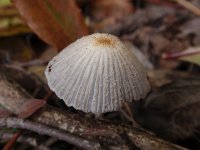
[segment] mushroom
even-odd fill
[[[91,112],[95,114],[98,114],[106,112],[115,111],[119,109],[125,101],[131,102],[133,100],[138,100],[145,97],[150,90],[150,86],[145,69],[139,61],[130,50],[126,48],[124,44],[115,36],[103,33],[95,33],[88,36],[85,36],[77,40],[68,46],[52,59],[49,63],[45,71],[48,84],[51,90],[54,91],[59,98],[63,99],[67,106],[72,106],[76,109],[86,112]]]

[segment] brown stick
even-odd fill
[[[21,135],[17,140],[17,142],[29,145],[34,147],[39,150],[50,150],[50,148],[47,148],[49,147],[43,144],[40,144],[38,145],[37,139],[33,137],[27,136],[25,136]],[[2,141],[7,141],[12,138],[14,134],[10,133],[2,133],[1,132],[0,137]]]
[[[146,133],[142,130],[138,128],[131,127],[124,124],[116,123],[105,120],[97,120],[83,116],[70,112],[63,111],[57,108],[48,105],[42,109],[35,114],[31,119],[35,122],[38,122],[50,125],[57,128],[64,130],[79,136],[93,140],[95,139],[109,147],[109,145],[127,145],[127,140],[122,137],[124,133],[128,135],[128,136],[135,145],[144,150],[147,150],[152,149],[156,150],[168,147],[171,150],[183,150],[186,148],[181,147],[165,141],[158,138],[153,135]],[[146,137],[142,140],[141,137]]]
[[[77,145],[82,144],[79,146],[90,148],[99,147],[99,144],[92,141],[97,141],[106,147],[115,146],[121,147],[126,146],[130,147],[131,144],[129,139],[131,139],[132,144],[137,146],[143,150],[147,150],[152,149],[156,150],[161,149],[167,147],[171,150],[183,150],[184,148],[162,140],[155,136],[147,133],[143,130],[129,126],[125,124],[115,123],[110,121],[104,120],[99,120],[92,118],[86,117],[84,113],[74,113],[66,110],[64,111],[58,108],[49,105],[45,105],[44,107],[35,113],[31,116],[30,121],[16,118],[0,119],[0,126],[19,128],[27,129],[39,133],[44,134],[61,139],[69,143]],[[2,77],[1,82],[1,88],[0,104],[5,108],[9,110],[14,114],[18,115],[20,105],[30,100],[30,97],[28,97],[22,92],[4,79]],[[83,139],[89,139],[90,141]],[[50,128],[52,127],[57,129]],[[83,141],[87,141],[86,143]]]
[[[28,120],[20,119],[12,117],[13,118],[4,118],[0,119],[0,127],[17,128],[25,129],[33,131],[38,133],[39,134],[43,134],[58,138],[59,139],[69,143],[77,146],[81,148],[89,150],[100,149],[100,144],[98,143],[89,141],[80,137],[76,136],[64,131],[52,128],[42,124],[33,122]]]

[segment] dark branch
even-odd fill
[[[162,140],[155,136],[147,133],[143,130],[124,124],[116,123],[109,121],[103,120],[99,120],[92,118],[87,117],[84,113],[75,113],[68,111],[64,111],[58,108],[46,105],[32,115],[28,120],[17,119],[17,118],[0,119],[0,126],[15,128],[21,128],[30,130],[36,132],[40,134],[45,134],[54,137],[56,137],[67,142],[86,149],[92,149],[100,147],[99,142],[102,146],[109,147],[114,146],[121,147],[126,146],[131,148],[129,145],[133,144],[141,149],[146,150],[152,149],[156,150],[165,148],[167,147],[171,150],[183,150],[184,148]],[[28,101],[30,101],[31,97],[28,97],[16,87],[15,87],[7,81],[2,79],[0,83],[1,83],[1,91],[2,97],[0,97],[0,104],[5,108],[12,112],[13,114],[18,115],[20,106]],[[99,143],[93,142],[91,141],[98,141]],[[127,142],[128,137],[130,140]],[[128,136],[122,136],[126,134]]]
[[[100,144],[98,143],[89,141],[80,137],[76,136],[64,131],[52,128],[42,124],[29,121],[29,120],[20,119],[16,118],[12,117],[14,118],[6,118],[0,119],[0,127],[17,128],[25,129],[33,131],[38,133],[39,134],[44,134],[50,136],[55,137],[59,139],[69,143],[77,146],[81,148],[89,150],[100,149]]]
[[[29,145],[34,147],[38,149],[39,150],[49,150],[51,149],[46,146],[47,145],[42,144],[38,144],[37,139],[33,137],[25,136],[21,135],[17,140],[17,142]],[[11,133],[0,133],[0,135],[1,141],[5,142],[9,140],[13,137],[13,134]]]

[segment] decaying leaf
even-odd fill
[[[12,0],[12,1],[25,21],[32,30],[42,39],[59,50],[62,50],[67,45],[79,37],[88,34],[88,30],[84,22],[83,17],[81,13],[74,0],[60,0],[54,1],[56,0],[43,0],[45,1],[37,0],[32,1],[22,0]]]
[[[26,118],[33,114],[33,113],[41,107],[45,105],[46,103],[46,101],[42,100],[32,99],[30,99],[24,103],[23,104],[20,108],[20,114],[19,112],[18,117],[22,118]]]
[[[6,108],[1,108],[0,106],[0,118],[5,118],[11,115],[12,113],[5,109]]]

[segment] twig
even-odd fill
[[[148,136],[141,135],[137,135],[136,133],[136,135],[131,133],[127,133],[127,134],[132,142],[141,149],[144,150],[162,150],[160,149],[165,150],[171,150],[172,148],[170,145],[170,143],[169,143],[165,141],[165,142],[159,139],[156,139],[152,140],[152,137],[147,135]],[[180,150],[181,147],[173,147],[173,149],[174,150]],[[148,143],[144,143],[140,141],[152,141]],[[187,150],[189,149],[183,148],[183,150]],[[156,143],[160,143],[160,145],[158,144]],[[151,146],[154,145],[153,147]]]
[[[184,7],[192,12],[197,15],[200,16],[200,9],[188,1],[184,0],[171,0],[177,2],[178,3]]]
[[[200,54],[200,47],[193,47],[189,48],[185,50],[180,52],[170,53],[164,53],[162,56],[163,59],[174,59],[182,57],[187,56],[198,54]]]
[[[47,99],[51,96],[52,96],[53,93],[50,89],[46,95],[45,94],[44,100],[47,101],[49,100]]]
[[[25,144],[27,144],[36,148],[39,150],[50,150],[50,147],[49,149],[46,145],[42,144],[38,144],[40,145],[36,144],[38,143],[36,138],[24,136],[22,134],[17,140],[17,142]],[[0,133],[0,138],[4,141],[6,141],[12,138],[13,136],[13,134],[11,133],[2,133],[1,135]]]
[[[42,65],[46,64],[50,61],[48,60],[34,59],[36,60],[33,60],[26,62],[17,63],[16,65],[21,67],[24,68],[22,67],[27,67],[41,65]]]
[[[127,119],[132,122],[133,126],[136,127],[140,128],[139,124],[137,124],[137,122],[130,116],[122,109],[120,109],[121,114]]]
[[[110,121],[104,120],[97,120],[93,118],[86,117],[83,113],[74,113],[66,110],[64,111],[58,108],[46,105],[41,108],[29,118],[29,120],[18,119],[16,118],[0,119],[0,127],[9,127],[27,129],[36,132],[40,134],[44,134],[48,135],[52,137],[56,137],[69,143],[79,146],[86,149],[90,149],[99,148],[101,143],[104,147],[117,146],[119,147],[128,146],[126,139],[124,139],[122,135],[125,133],[129,133],[135,137],[135,142],[138,142],[145,147],[144,145],[148,145],[149,149],[152,149],[156,147],[160,147],[160,148],[168,146],[170,150],[183,150],[184,148],[178,146],[167,142],[158,138],[153,135],[149,135],[142,130],[125,124],[115,123]],[[12,100],[8,100],[10,95],[5,94],[2,100],[0,96],[0,104],[5,108],[9,110],[14,114],[18,115],[19,108],[21,104],[25,103],[31,98],[26,98],[26,93],[25,95],[17,89],[14,89],[13,86],[2,79],[0,83],[2,83],[0,87],[4,89],[9,89],[9,92],[13,92],[18,96],[14,99],[12,96]],[[139,139],[140,136],[148,137],[143,140]],[[140,147],[142,150],[148,150],[144,148]],[[99,143],[93,142],[91,141],[98,141]],[[20,93],[17,94],[17,90]]]
[[[153,148],[160,147],[161,150],[163,146],[164,147],[169,147],[170,150],[184,150],[184,148],[167,142],[156,137],[154,135],[145,133],[142,129],[137,128],[118,123],[116,123],[104,120],[94,120],[96,119],[86,117],[79,114],[63,111],[57,108],[50,106],[47,105],[44,107],[30,118],[32,120],[35,122],[39,122],[50,125],[57,128],[61,129],[82,137],[94,140],[95,139],[104,144],[106,144],[106,146],[114,145],[126,145],[126,139],[120,136],[122,135],[120,134],[126,133],[133,136],[135,141],[136,142],[140,143],[142,145],[141,149],[145,150],[149,150],[144,148],[146,144],[150,148],[154,149]],[[140,137],[143,136],[147,138],[141,140]]]
[[[52,128],[42,124],[33,122],[28,120],[20,119],[12,117],[13,118],[4,118],[0,119],[0,127],[17,128],[25,129],[33,131],[38,133],[39,134],[43,134],[54,137],[79,147],[85,149],[89,150],[100,149],[100,144],[98,143],[89,141],[80,137],[76,136],[64,131]]]

